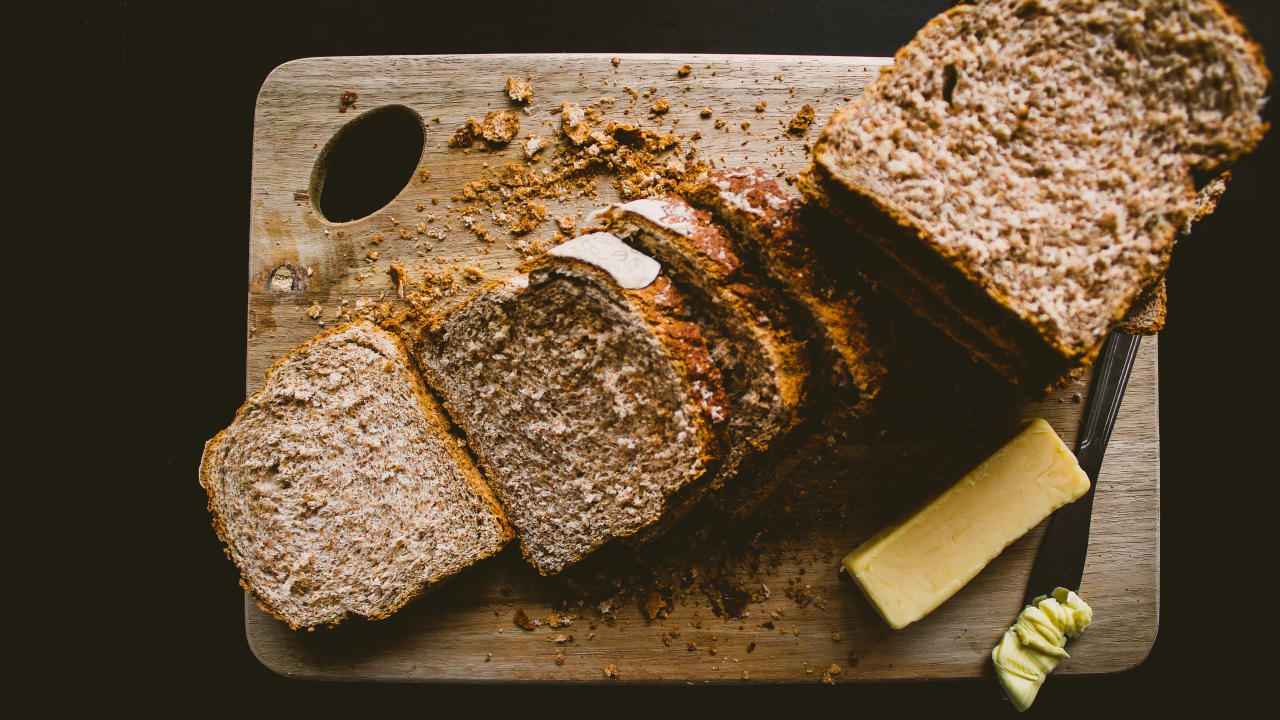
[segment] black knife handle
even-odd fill
[[[1061,586],[1075,591],[1080,588],[1087,553],[1093,500],[1103,459],[1121,404],[1140,343],[1140,336],[1117,331],[1109,336],[1096,363],[1084,416],[1080,428],[1076,453],[1079,464],[1089,477],[1091,487],[1082,497],[1055,512],[1040,546],[1024,598],[1024,604]]]

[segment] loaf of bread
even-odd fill
[[[335,624],[350,615],[374,619],[386,617],[432,585],[497,552],[513,536],[500,508],[438,405],[427,393],[401,340],[369,322],[361,321],[328,330],[293,350],[270,369],[263,388],[247,400],[228,427],[206,444],[199,473],[218,535],[241,574],[241,583],[262,609],[296,629]]]
[[[525,557],[541,574],[555,574],[612,540],[628,537],[656,522],[681,491],[713,471],[723,452],[717,427],[729,419],[720,377],[697,325],[686,320],[685,298],[663,273],[645,278],[625,256],[636,252],[603,232],[591,236],[592,253],[606,256],[617,275],[579,258],[549,254],[521,268],[526,274],[488,285],[477,295],[437,317],[423,333],[417,350],[424,376],[468,438],[471,447],[517,533]]]
[[[805,194],[849,222],[899,268],[884,279],[909,305],[1027,391],[1036,392],[1079,374],[1095,357],[1107,333],[1121,321],[1140,294],[1156,285],[1168,262],[1175,237],[1198,210],[1197,180],[1208,182],[1259,142],[1267,127],[1258,114],[1270,79],[1261,54],[1238,21],[1214,0],[982,0],[953,7],[929,23],[852,105],[836,113],[813,148],[814,166],[800,180]]]

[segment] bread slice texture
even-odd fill
[[[1267,127],[1258,114],[1270,79],[1260,52],[1234,17],[1212,0],[1089,2],[1082,0],[981,1],[953,7],[929,23],[852,105],[835,114],[814,147],[814,165],[801,184],[805,194],[846,219],[901,269],[888,283],[916,310],[1031,393],[1082,372],[1140,293],[1154,286],[1166,267],[1177,232],[1197,210],[1194,176],[1213,176],[1257,144]]]
[[[241,573],[241,583],[261,608],[296,629],[336,624],[349,616],[383,619],[433,585],[500,550],[513,535],[500,508],[436,401],[428,395],[403,343],[397,337],[364,320],[327,330],[291,351],[269,370],[263,387],[242,405],[231,424],[206,444],[199,473],[217,534]]]
[[[607,271],[580,260],[547,255],[522,268],[526,274],[485,286],[479,294],[432,320],[417,349],[424,377],[465,432],[472,449],[518,535],[525,558],[543,575],[555,574],[613,540],[631,536],[658,521],[674,497],[712,471],[722,452],[716,424],[727,419],[719,373],[696,326],[682,319],[684,299],[667,277],[660,275],[644,288],[623,289]]]
[[[792,306],[772,284],[753,273],[738,250],[736,240],[716,226],[706,211],[697,210],[679,197],[667,196],[636,200],[607,208],[601,215],[611,232],[658,260],[689,299],[689,320],[698,326],[723,377],[730,410],[727,453],[717,475],[711,477],[705,490],[719,494],[737,483],[745,463],[765,453],[802,422],[808,397],[812,364]],[[673,512],[663,527],[668,527],[701,498],[696,492],[685,505]]]
[[[686,194],[691,203],[709,212],[735,236],[757,267],[783,290],[794,305],[805,312],[809,326],[820,341],[824,380],[853,416],[869,415],[889,375],[888,367],[897,349],[893,318],[858,272],[860,263],[850,252],[850,245],[832,237],[827,225],[799,198],[786,191],[768,172],[754,166],[713,171],[692,186]]]

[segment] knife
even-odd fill
[[[1024,605],[1030,605],[1035,598],[1049,594],[1059,586],[1076,592],[1080,589],[1087,552],[1093,500],[1103,459],[1139,347],[1140,336],[1117,331],[1109,335],[1096,364],[1084,416],[1080,429],[1076,454],[1078,462],[1090,479],[1090,488],[1082,497],[1056,511],[1042,540],[1026,590]]]

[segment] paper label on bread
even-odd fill
[[[661,267],[657,261],[630,247],[610,233],[596,232],[574,238],[549,250],[551,255],[576,259],[593,265],[608,272],[623,289],[641,289],[651,284],[659,274]]]

